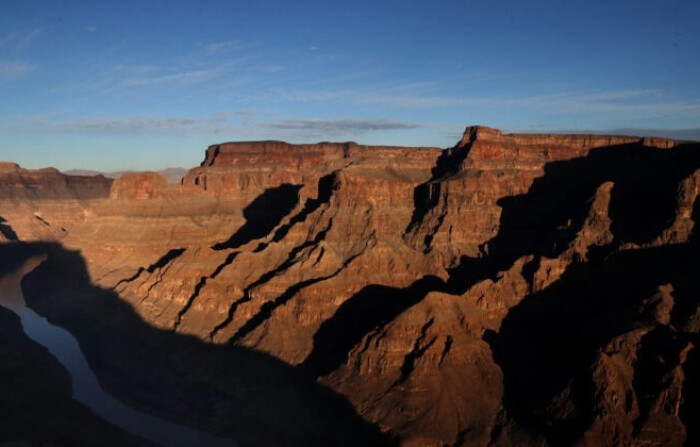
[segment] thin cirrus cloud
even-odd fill
[[[43,33],[43,29],[39,28],[35,28],[27,32],[12,32],[0,37],[0,48],[12,47],[16,49],[20,49],[32,43],[37,37]]]
[[[97,75],[88,79],[67,84],[55,86],[50,90],[55,91],[67,91],[83,93],[88,92],[95,92],[108,95],[127,89],[137,89],[163,86],[172,87],[185,87],[200,84],[214,79],[231,66],[230,63],[212,68],[189,70],[178,70],[166,69],[155,66],[141,65],[117,65],[107,68]]]
[[[383,106],[401,109],[435,109],[455,107],[479,107],[510,110],[514,109],[573,114],[619,113],[631,116],[653,117],[666,114],[681,113],[700,114],[700,98],[669,98],[663,91],[656,89],[605,91],[582,91],[560,92],[549,94],[511,97],[489,97],[408,93],[409,88],[395,87],[385,94],[378,88],[348,89],[309,91],[298,90],[276,91],[268,93],[269,99],[290,102],[344,102],[367,106]]]
[[[53,127],[60,130],[73,131],[146,131],[161,130],[194,129],[212,126],[226,121],[226,115],[217,115],[217,116],[202,118],[181,117],[167,118],[152,118],[144,117],[122,118],[78,118],[56,122]]]
[[[383,119],[290,119],[269,123],[264,126],[273,130],[289,131],[295,131],[312,135],[329,135],[327,136],[350,134],[361,134],[374,131],[397,130],[406,130],[422,128],[423,126],[419,124],[408,122]]]
[[[209,44],[205,46],[205,53],[211,55],[245,48],[248,46],[243,42],[239,40],[229,40],[227,41],[217,42]]]
[[[250,135],[269,135],[309,137],[317,137],[345,135],[357,135],[380,131],[410,130],[423,128],[424,126],[410,122],[385,119],[290,119],[271,122],[256,122],[253,118],[252,113],[247,111],[235,111],[231,113],[221,113],[206,117],[127,117],[123,118],[107,117],[88,118],[82,117],[59,120],[42,117],[27,118],[11,123],[11,128],[36,129],[70,132],[137,132],[176,131],[180,130],[219,133],[225,131],[233,131]]]
[[[121,82],[120,86],[124,87],[145,86],[149,86],[159,84],[189,84],[203,82],[214,78],[222,71],[218,69],[205,69],[203,70],[198,70],[186,71],[170,74],[151,76],[132,77]]]
[[[34,70],[35,69],[35,65],[25,62],[20,61],[4,60],[0,60],[0,78],[12,78],[24,75]]]
[[[115,66],[104,75],[105,83],[111,84],[114,89],[146,87],[165,85],[175,87],[186,87],[204,83],[216,79],[225,79],[226,75],[239,69],[246,62],[250,62],[251,57],[239,57],[207,68],[189,69],[185,67],[177,70],[155,66]],[[279,67],[263,67],[258,70],[268,69],[272,72],[279,71]]]

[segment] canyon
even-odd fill
[[[700,405],[700,256],[696,223],[700,218],[700,143],[649,137],[535,134],[508,134],[483,126],[470,126],[451,149],[366,146],[354,143],[289,144],[275,141],[233,142],[209,146],[201,166],[190,169],[177,185],[158,172],[127,173],[117,177],[65,175],[52,168],[29,170],[10,162],[0,162],[0,277],[17,270],[30,259],[44,258],[21,282],[28,307],[52,323],[72,333],[103,388],[124,403],[151,414],[246,445],[466,445],[473,446],[550,445],[698,445]],[[98,438],[110,445],[148,445],[147,441],[110,425],[73,400],[67,372],[46,352],[25,337],[16,318],[1,308],[0,361],[1,440],[88,446]]]

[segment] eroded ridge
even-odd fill
[[[470,126],[450,149],[365,146],[353,143],[289,144],[275,141],[224,143],[209,147],[202,165],[189,171],[181,185],[169,185],[157,174],[131,174],[111,183],[101,179],[66,179],[52,171],[28,171],[11,164],[0,165],[0,238],[7,242],[49,240],[59,244],[52,250],[72,262],[49,262],[27,279],[29,305],[77,333],[105,382],[123,397],[160,412],[254,442],[322,444],[342,440],[341,432],[349,427],[363,433],[353,440],[425,445],[692,445],[698,440],[698,339],[700,316],[697,290],[700,144],[658,138],[590,135],[507,134],[484,126]],[[157,380],[109,342],[117,339],[161,378]],[[55,195],[34,191],[41,182],[61,186]],[[294,425],[278,415],[281,407],[295,412]],[[295,389],[309,392],[308,406]]]

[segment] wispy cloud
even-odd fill
[[[26,32],[13,32],[0,37],[0,48],[5,47],[13,47],[16,49],[20,49],[32,43],[37,37],[43,33],[43,29],[39,28],[34,29]]]
[[[617,114],[631,118],[651,118],[681,113],[696,115],[700,114],[700,98],[688,98],[680,99],[667,97],[661,90],[634,90],[591,92],[575,92],[536,96],[512,99],[497,100],[489,100],[484,103],[496,106],[535,110],[541,110],[558,113],[581,114]]]
[[[4,60],[0,60],[0,79],[14,78],[23,75],[32,71],[36,68],[34,65],[29,63],[20,61]]]
[[[227,41],[217,42],[206,45],[205,52],[210,55],[225,52],[246,48],[248,45],[240,40],[229,40]]]
[[[98,31],[98,28],[95,26],[87,26],[85,29],[87,32],[94,33]]]
[[[223,114],[219,114],[214,116],[201,118],[187,117],[154,118],[150,117],[110,118],[76,118],[54,122],[53,127],[60,130],[93,131],[140,131],[189,129],[190,130],[208,128],[212,128],[217,125],[227,121],[229,115]]]
[[[39,28],[36,28],[28,33],[22,37],[21,41],[24,45],[28,45],[29,44],[36,38],[43,33],[43,29]]]
[[[263,126],[274,130],[291,131],[297,131],[305,135],[312,136],[325,136],[346,135],[351,134],[356,135],[374,131],[415,129],[424,127],[418,124],[409,122],[381,119],[294,119],[292,120],[284,120],[266,124]]]
[[[382,106],[400,109],[415,109],[464,108],[482,108],[572,114],[623,114],[629,117],[640,118],[644,117],[651,118],[681,113],[700,115],[700,98],[670,98],[661,90],[653,89],[599,91],[576,91],[516,97],[496,96],[491,97],[431,94],[429,86],[419,86],[408,85],[385,88],[378,86],[348,89],[326,90],[272,90],[263,94],[260,99],[275,101],[296,102],[340,102],[368,106]]]
[[[144,118],[130,118],[124,119],[102,118],[78,118],[76,119],[68,120],[57,123],[56,127],[63,130],[106,130],[110,131],[127,130],[140,130],[171,129],[193,126],[197,121],[190,118],[168,118],[164,119]]]
[[[37,115],[21,116],[0,120],[0,129],[27,132],[107,132],[114,133],[176,131],[211,133],[234,132],[239,133],[247,129],[259,128],[256,119],[255,113],[249,110],[239,109],[224,111],[206,116],[101,116],[97,117],[83,116],[66,116],[56,112]]]
[[[458,97],[438,96],[388,95],[365,95],[354,98],[356,102],[361,105],[382,105],[397,108],[439,108],[461,106],[471,103],[473,100]]]
[[[185,71],[169,74],[165,74],[150,76],[137,76],[124,80],[118,84],[123,87],[140,86],[149,86],[159,84],[189,84],[202,82],[213,79],[222,71],[219,69],[204,69],[198,70]]]

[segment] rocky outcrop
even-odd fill
[[[232,436],[242,443],[344,443],[339,433],[358,432],[352,443],[398,442],[405,445],[631,445],[691,443],[699,438],[691,421],[697,416],[698,312],[696,265],[700,145],[663,139],[613,136],[504,134],[495,129],[468,126],[462,139],[450,149],[361,146],[352,142],[295,145],[279,142],[226,143],[209,147],[202,165],[189,171],[180,185],[169,185],[161,175],[150,173],[123,175],[101,196],[46,200],[32,196],[28,173],[0,198],[0,229],[5,240],[57,240],[52,260],[32,274],[25,287],[30,305],[72,330],[84,343],[107,388],[140,406]],[[62,219],[62,234],[35,230],[37,215]],[[81,212],[60,218],[59,205],[73,200]],[[111,344],[116,339],[129,348],[128,356]],[[299,401],[294,388],[306,390],[307,401]],[[9,172],[20,172],[17,166],[3,166]],[[133,357],[149,364],[140,369]],[[283,411],[296,415],[284,421]]]

